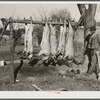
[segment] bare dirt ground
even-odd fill
[[[64,65],[60,66],[55,66],[57,67],[52,66],[46,67],[48,66],[41,66],[41,64],[39,64],[34,66],[30,66],[27,64],[25,62],[21,69],[19,73],[18,74],[18,79],[20,79],[20,82],[12,85],[10,82],[11,66],[9,65],[3,66],[5,67],[0,67],[0,91],[36,91],[36,88],[34,88],[34,84],[40,88],[44,91],[60,90],[71,91],[99,91],[100,89],[100,81],[97,81],[94,74],[91,76],[86,76],[85,73],[80,72],[82,73],[76,75],[74,74],[67,74],[64,76],[63,76],[58,73],[62,73],[65,72],[69,69],[84,69],[84,66],[78,66],[74,64],[73,65],[72,67],[68,67]],[[0,60],[10,60],[11,54],[10,55],[9,45],[7,45],[3,44],[5,45],[0,45]],[[77,60],[78,58],[78,60],[82,59],[82,50],[80,47],[75,54]],[[16,48],[16,52],[22,51],[23,47],[24,46],[17,46]],[[18,59],[18,57],[15,53],[15,59]],[[35,51],[37,51],[36,49]]]

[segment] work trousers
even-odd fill
[[[87,73],[91,74],[94,73],[97,75],[99,74],[99,69],[98,58],[96,54],[96,50],[90,49],[88,48],[86,52],[87,56],[88,56],[88,60],[89,60]]]

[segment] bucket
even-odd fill
[[[3,60],[1,61],[0,62],[0,66],[4,66],[4,60]]]

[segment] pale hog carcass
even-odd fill
[[[49,37],[50,33],[49,27],[47,23],[46,22],[43,30],[42,40],[40,46],[41,49],[38,55],[38,56],[43,55],[49,56],[50,54],[50,35]]]

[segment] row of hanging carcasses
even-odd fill
[[[43,33],[41,42],[40,47],[41,49],[38,55],[39,56],[44,55],[45,60],[46,59],[50,56],[55,57],[55,55],[60,54],[62,54],[64,59],[66,57],[73,58],[74,56],[74,38],[73,40],[74,36],[74,31],[70,23],[70,21],[68,25],[66,25],[66,22],[64,25],[60,26],[60,31],[59,40],[59,44],[57,41],[57,33],[55,25],[45,23],[44,27],[43,28]],[[26,52],[27,56],[28,54],[30,59],[33,55],[33,47],[34,49],[32,42],[33,44],[32,40],[33,41],[32,35],[33,31],[33,27],[32,22],[31,24],[25,25],[25,34],[24,43],[25,47],[24,48],[24,52]]]
[[[29,57],[27,58],[31,59],[33,55],[33,28],[34,28],[32,23],[30,24],[25,24],[25,30],[24,43],[24,48],[23,53],[24,53]]]

